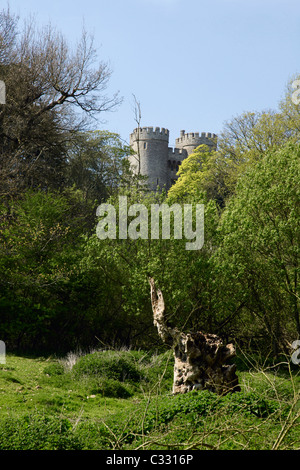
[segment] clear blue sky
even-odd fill
[[[32,14],[40,25],[51,22],[72,44],[80,36],[83,23],[86,29],[93,34],[100,59],[110,62],[113,72],[108,91],[112,93],[119,90],[124,99],[120,108],[112,114],[101,115],[105,123],[98,122],[96,127],[119,133],[125,141],[135,126],[133,107],[133,93],[141,103],[142,115],[142,125],[165,127],[170,130],[170,146],[174,146],[174,142],[181,129],[191,132],[221,132],[224,122],[246,111],[258,111],[276,108],[280,99],[284,96],[288,81],[300,72],[300,0],[73,0],[8,0],[12,12],[20,15],[21,21]],[[1,7],[7,7],[7,1],[0,0]]]

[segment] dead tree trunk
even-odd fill
[[[235,391],[239,391],[238,381],[235,364],[229,365],[224,364],[227,360],[235,356],[235,347],[231,344],[223,345],[221,338],[213,334],[205,334],[199,331],[186,334],[168,325],[165,318],[165,306],[162,292],[156,288],[153,278],[149,278],[151,290],[151,298],[154,321],[154,326],[156,326],[160,337],[164,342],[173,348],[175,361],[174,366],[173,394],[181,393],[185,393],[194,389],[201,390],[209,390],[219,394],[224,394]]]

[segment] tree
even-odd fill
[[[169,201],[185,201],[215,200],[221,206],[223,206],[225,194],[223,193],[224,183],[224,176],[218,152],[209,150],[206,145],[200,145],[182,162],[177,173],[178,179],[168,192],[168,197]]]
[[[67,154],[66,184],[71,186],[74,185],[81,190],[85,198],[94,201],[99,204],[112,195],[123,185],[130,181],[130,176],[127,167],[128,166],[126,158],[129,152],[129,148],[123,144],[119,136],[116,134],[105,131],[88,131],[90,132],[79,133],[74,137],[68,149]]]
[[[287,351],[290,342],[300,334],[299,311],[299,278],[300,214],[299,210],[300,148],[298,144],[289,143],[280,148],[269,150],[263,157],[248,169],[238,182],[235,195],[227,206],[223,214],[219,230],[219,246],[215,258],[218,273],[216,279],[223,297],[223,305],[230,305],[234,308],[243,303],[244,307],[240,314],[240,318],[246,326],[248,335],[260,333],[267,334],[273,347],[274,354],[283,349]],[[268,343],[264,337],[264,346]]]
[[[118,94],[108,98],[104,93],[112,72],[104,61],[94,68],[96,52],[93,46],[93,39],[84,31],[74,51],[73,52],[62,35],[51,26],[39,30],[31,20],[21,32],[17,29],[17,18],[8,11],[1,11],[0,16],[0,40],[2,47],[0,67],[1,76],[6,85],[7,95],[6,105],[2,105],[0,111],[0,125],[1,170],[0,177],[2,195],[18,192],[25,187],[50,186],[58,186],[63,177],[66,153],[66,142],[70,140],[74,131],[85,128],[90,116],[114,109],[121,102]]]
[[[63,343],[71,345],[76,338],[76,324],[81,323],[77,332],[81,329],[86,310],[80,307],[80,293],[83,283],[80,276],[80,262],[84,241],[83,236],[89,233],[90,226],[88,204],[84,201],[80,192],[68,189],[62,193],[28,190],[18,199],[10,202],[9,210],[4,204],[0,206],[1,231],[0,258],[0,308],[1,318],[0,335],[12,351],[15,348],[26,348],[31,350],[35,348],[61,349]],[[85,302],[88,297],[88,290],[85,290]]]
[[[289,141],[293,142],[297,138],[295,133],[291,132],[286,114],[273,111],[263,112],[248,112],[234,118],[225,124],[223,131],[218,137],[217,151],[208,152],[206,146],[200,146],[186,159],[182,163],[177,174],[179,178],[170,190],[168,194],[171,199],[179,197],[196,197],[201,198],[205,195],[208,200],[214,199],[222,209],[227,201],[235,192],[237,182],[250,166],[261,159],[268,151],[281,147]]]
[[[216,158],[215,169],[216,180],[219,184],[219,189],[225,198],[235,193],[235,189],[238,179],[247,169],[250,166],[261,159],[268,152],[283,147],[288,142],[295,143],[299,142],[299,136],[300,120],[299,107],[294,104],[291,99],[292,94],[289,86],[285,97],[279,104],[278,110],[268,110],[257,112],[246,112],[226,122],[223,130],[218,137],[218,149],[215,155]]]
[[[210,299],[214,288],[210,275],[211,268],[209,260],[214,247],[214,241],[219,215],[214,203],[210,201],[205,208],[205,235],[204,246],[199,250],[186,250],[186,238],[178,239],[174,237],[172,216],[171,220],[170,239],[151,238],[151,224],[154,220],[150,217],[152,204],[169,204],[164,193],[141,193],[139,183],[134,190],[131,186],[129,193],[121,192],[108,200],[116,210],[116,239],[109,238],[100,240],[96,235],[90,237],[83,253],[87,273],[103,273],[110,282],[106,283],[107,300],[112,308],[107,313],[107,324],[124,323],[121,329],[114,328],[111,335],[115,343],[136,347],[148,347],[157,343],[157,336],[152,324],[151,306],[149,300],[148,274],[154,275],[164,292],[165,299],[169,307],[168,315],[179,327],[203,329],[207,331],[212,331],[216,324],[217,313],[214,309]],[[125,239],[119,238],[118,195],[127,195],[127,204],[128,208],[136,204],[142,204],[149,214],[148,221],[148,239],[139,238],[133,239],[129,236]],[[101,338],[108,333],[103,329],[96,335]],[[128,225],[135,218],[128,216]]]

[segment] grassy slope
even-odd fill
[[[92,377],[75,378],[67,369],[60,373],[48,367],[59,362],[53,359],[20,357],[8,355],[5,365],[0,366],[0,449],[191,449],[298,449],[300,445],[299,414],[299,400],[300,378],[296,370],[291,376],[286,367],[284,373],[271,368],[265,371],[252,369],[238,373],[243,392],[234,395],[220,398],[209,392],[200,392],[174,397],[170,394],[172,379],[172,363],[167,364],[167,354],[143,363],[137,359],[137,365],[143,370],[146,380],[125,385],[132,395],[127,398],[115,398],[104,396]]]

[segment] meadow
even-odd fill
[[[193,391],[183,395],[172,395],[173,359],[171,351],[149,352],[129,350],[100,350],[87,353],[70,353],[63,357],[31,357],[8,355],[5,364],[0,365],[0,450],[216,450],[295,450],[300,448],[300,414],[299,397],[300,383],[299,366],[295,366],[286,357],[275,363],[239,353],[236,359],[241,392],[220,396],[208,391]]]

